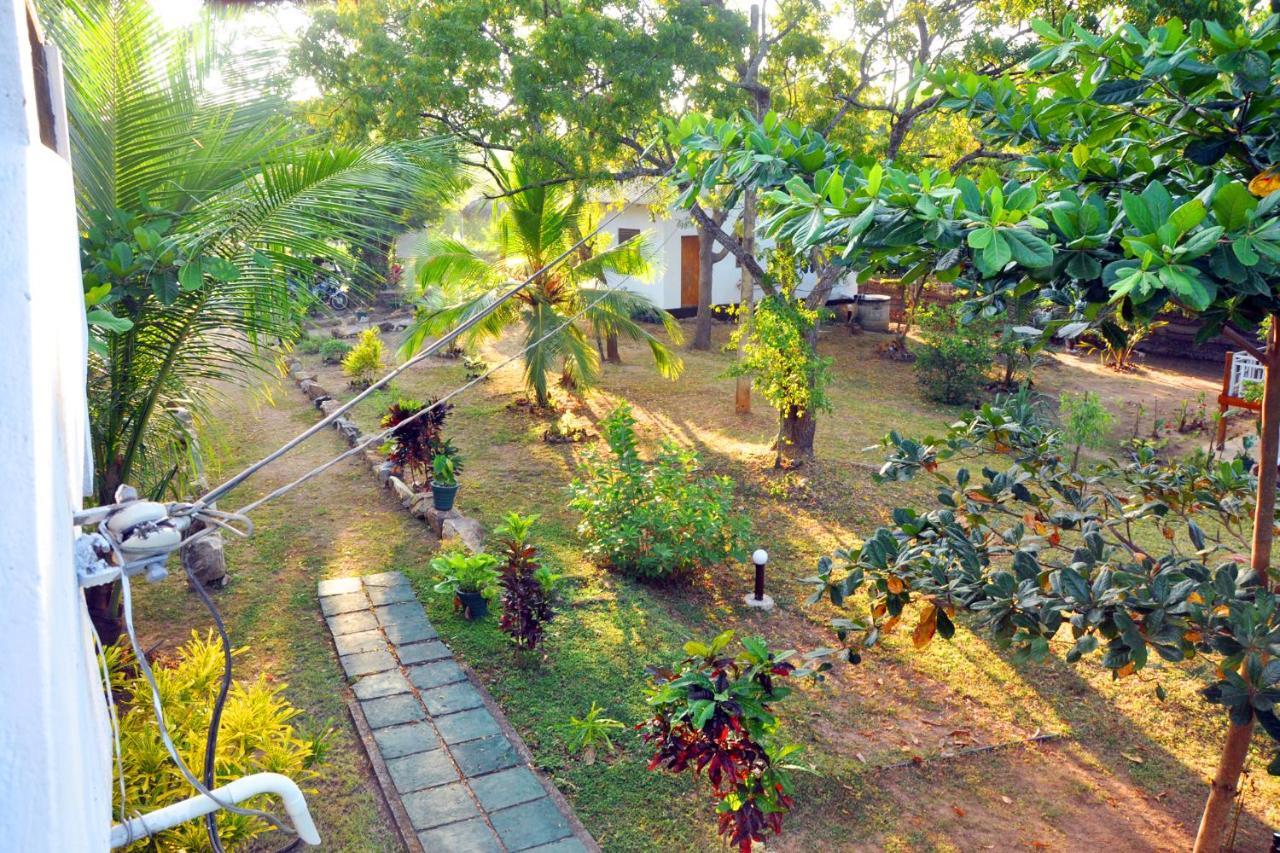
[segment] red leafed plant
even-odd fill
[[[413,485],[425,487],[433,459],[436,455],[443,454],[453,459],[455,473],[460,473],[460,464],[456,459],[457,451],[443,433],[444,424],[453,406],[447,403],[438,405],[434,399],[421,402],[407,398],[399,398],[389,407],[381,422],[383,429],[395,427],[390,437],[388,459],[402,469],[406,477]],[[417,415],[430,406],[436,407],[422,416]]]
[[[536,648],[542,637],[545,624],[554,618],[552,602],[556,582],[560,577],[541,564],[537,547],[530,543],[530,531],[538,516],[525,516],[512,512],[506,515],[503,524],[495,531],[501,541],[500,555],[504,562],[500,582],[503,589],[502,600],[503,611],[500,622],[501,629],[509,635],[520,649],[529,650]]]
[[[654,682],[648,699],[655,716],[640,726],[645,740],[656,747],[648,769],[705,774],[718,801],[719,833],[744,853],[749,853],[754,842],[765,842],[767,834],[780,835],[784,814],[792,807],[792,782],[783,761],[800,747],[776,742],[777,721],[769,705],[788,696],[791,689],[776,682],[799,671],[787,660],[793,652],[772,653],[761,638],[746,638],[741,643],[744,653],[736,658],[725,653],[734,633],[726,630],[709,644],[691,641],[683,646],[687,656],[675,670],[649,670]]]

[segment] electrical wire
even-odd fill
[[[633,278],[632,274],[626,274],[614,285],[607,285],[601,294],[558,325],[493,367],[441,397],[433,403],[401,421],[307,472],[300,477],[239,509],[236,515],[245,515],[261,506],[287,493],[344,460],[388,439],[395,431],[435,410],[451,399],[486,379],[498,370],[516,361],[536,346],[558,333],[586,314],[625,282]],[[675,234],[674,229],[659,245],[660,249],[665,247]]]
[[[114,742],[114,760],[120,796],[119,815],[121,824],[127,826],[127,794],[123,764],[123,754],[121,740],[121,732],[112,685],[110,669],[101,640],[96,630],[91,630],[91,634],[100,668],[108,711],[109,720]],[[126,842],[126,846],[134,840],[131,835]]]
[[[522,281],[514,285],[490,305],[465,320],[403,364],[394,369],[360,393],[262,459],[250,465],[197,500],[194,505],[197,509],[207,506],[269,464],[280,458],[319,432],[405,371],[438,352],[457,338],[477,325],[507,301],[554,267],[573,255],[620,216],[630,201],[604,219],[588,233]],[[673,171],[673,167],[666,171],[636,196],[636,200],[643,197],[661,185]],[[641,160],[657,141],[654,141],[637,156]]]

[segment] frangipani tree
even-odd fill
[[[834,576],[825,562],[817,583],[840,604],[854,589],[872,589],[871,620],[839,625],[845,634],[863,629],[870,644],[910,599],[927,601],[917,639],[949,633],[952,609],[977,610],[983,623],[1025,651],[1042,654],[1064,623],[1077,639],[1073,660],[1105,643],[1103,664],[1122,677],[1146,665],[1151,650],[1173,660],[1200,653],[1217,662],[1220,676],[1205,698],[1229,709],[1229,727],[1197,840],[1197,851],[1219,850],[1256,721],[1280,739],[1273,706],[1280,697],[1280,630],[1270,570],[1280,426],[1280,347],[1274,321],[1265,346],[1254,333],[1280,309],[1280,15],[1229,31],[1215,23],[1171,21],[1145,34],[1129,26],[1098,36],[1068,20],[1059,28],[1036,24],[1044,46],[1017,75],[995,78],[948,70],[929,81],[945,107],[972,115],[988,153],[1017,156],[973,179],[931,169],[912,173],[850,158],[817,136],[775,120],[741,120],[725,140],[724,163],[750,161],[779,186],[767,192],[766,232],[801,247],[835,253],[863,271],[891,265],[912,274],[955,273],[974,313],[998,314],[1009,298],[1037,291],[1062,309],[1050,330],[1069,338],[1114,316],[1149,318],[1165,308],[1179,308],[1200,320],[1202,338],[1222,332],[1267,365],[1257,482],[1233,467],[1185,471],[1153,465],[1136,477],[1112,469],[1105,488],[1064,474],[1054,442],[993,410],[963,421],[943,439],[914,442],[894,436],[885,476],[907,476],[971,448],[1013,452],[1008,469],[942,475],[941,508],[924,514],[905,509],[847,558],[846,575]],[[1213,538],[1242,521],[1219,516],[1253,488],[1250,565],[1240,567],[1217,552]],[[1158,524],[1160,537],[1135,540],[1129,527],[1143,520]],[[779,141],[806,139],[797,151]]]
[[[678,344],[681,339],[680,327],[668,313],[658,310],[648,298],[623,288],[607,286],[607,275],[647,278],[653,269],[643,235],[622,243],[596,248],[591,240],[545,272],[540,272],[592,230],[591,209],[581,195],[564,183],[541,183],[531,162],[517,158],[508,170],[496,169],[501,191],[511,190],[495,202],[494,218],[485,244],[471,244],[457,238],[443,237],[433,240],[419,266],[418,283],[422,290],[414,322],[400,350],[406,357],[420,350],[429,336],[442,333],[497,304],[497,308],[474,327],[467,337],[472,341],[499,337],[510,325],[521,325],[525,382],[540,407],[551,405],[548,377],[558,369],[567,384],[589,386],[598,379],[600,359],[583,326],[603,335],[619,335],[648,345],[660,374],[673,379],[683,370],[683,362],[667,345],[632,318],[638,311],[659,316],[669,339]],[[515,296],[502,301],[514,285],[533,276],[533,280]]]

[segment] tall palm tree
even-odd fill
[[[89,392],[98,499],[108,503],[119,484],[129,482],[157,495],[186,468],[187,434],[169,412],[175,404],[198,410],[217,382],[264,365],[262,347],[295,337],[298,323],[284,282],[291,271],[310,275],[312,256],[343,256],[409,196],[448,185],[458,172],[444,143],[392,146],[320,147],[294,122],[290,105],[227,81],[253,75],[223,75],[216,90],[207,82],[217,46],[212,25],[171,32],[158,21],[148,0],[48,0],[43,5],[49,31],[63,52],[78,206],[82,228],[82,261],[92,340]]]
[[[598,336],[622,336],[648,345],[660,375],[675,379],[683,369],[682,361],[666,344],[633,319],[639,311],[659,316],[669,338],[677,345],[682,337],[677,322],[641,294],[606,287],[606,274],[648,277],[653,271],[643,236],[597,250],[590,243],[532,281],[524,290],[502,303],[468,333],[469,341],[499,337],[506,329],[519,323],[526,351],[523,356],[525,382],[540,407],[550,405],[548,378],[558,370],[566,386],[589,386],[599,379],[600,355],[588,337],[588,328]],[[415,321],[401,349],[405,357],[419,351],[429,336],[440,334],[492,307],[515,283],[528,279],[590,232],[592,211],[581,196],[565,184],[538,184],[542,176],[518,157],[507,170],[497,169],[499,188],[508,194],[495,203],[494,215],[486,240],[478,245],[449,237],[433,239],[418,267],[418,284],[423,288]],[[582,312],[582,323],[568,321]]]

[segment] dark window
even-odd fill
[[[618,228],[618,243],[620,245],[640,235],[640,229],[630,228]]]

